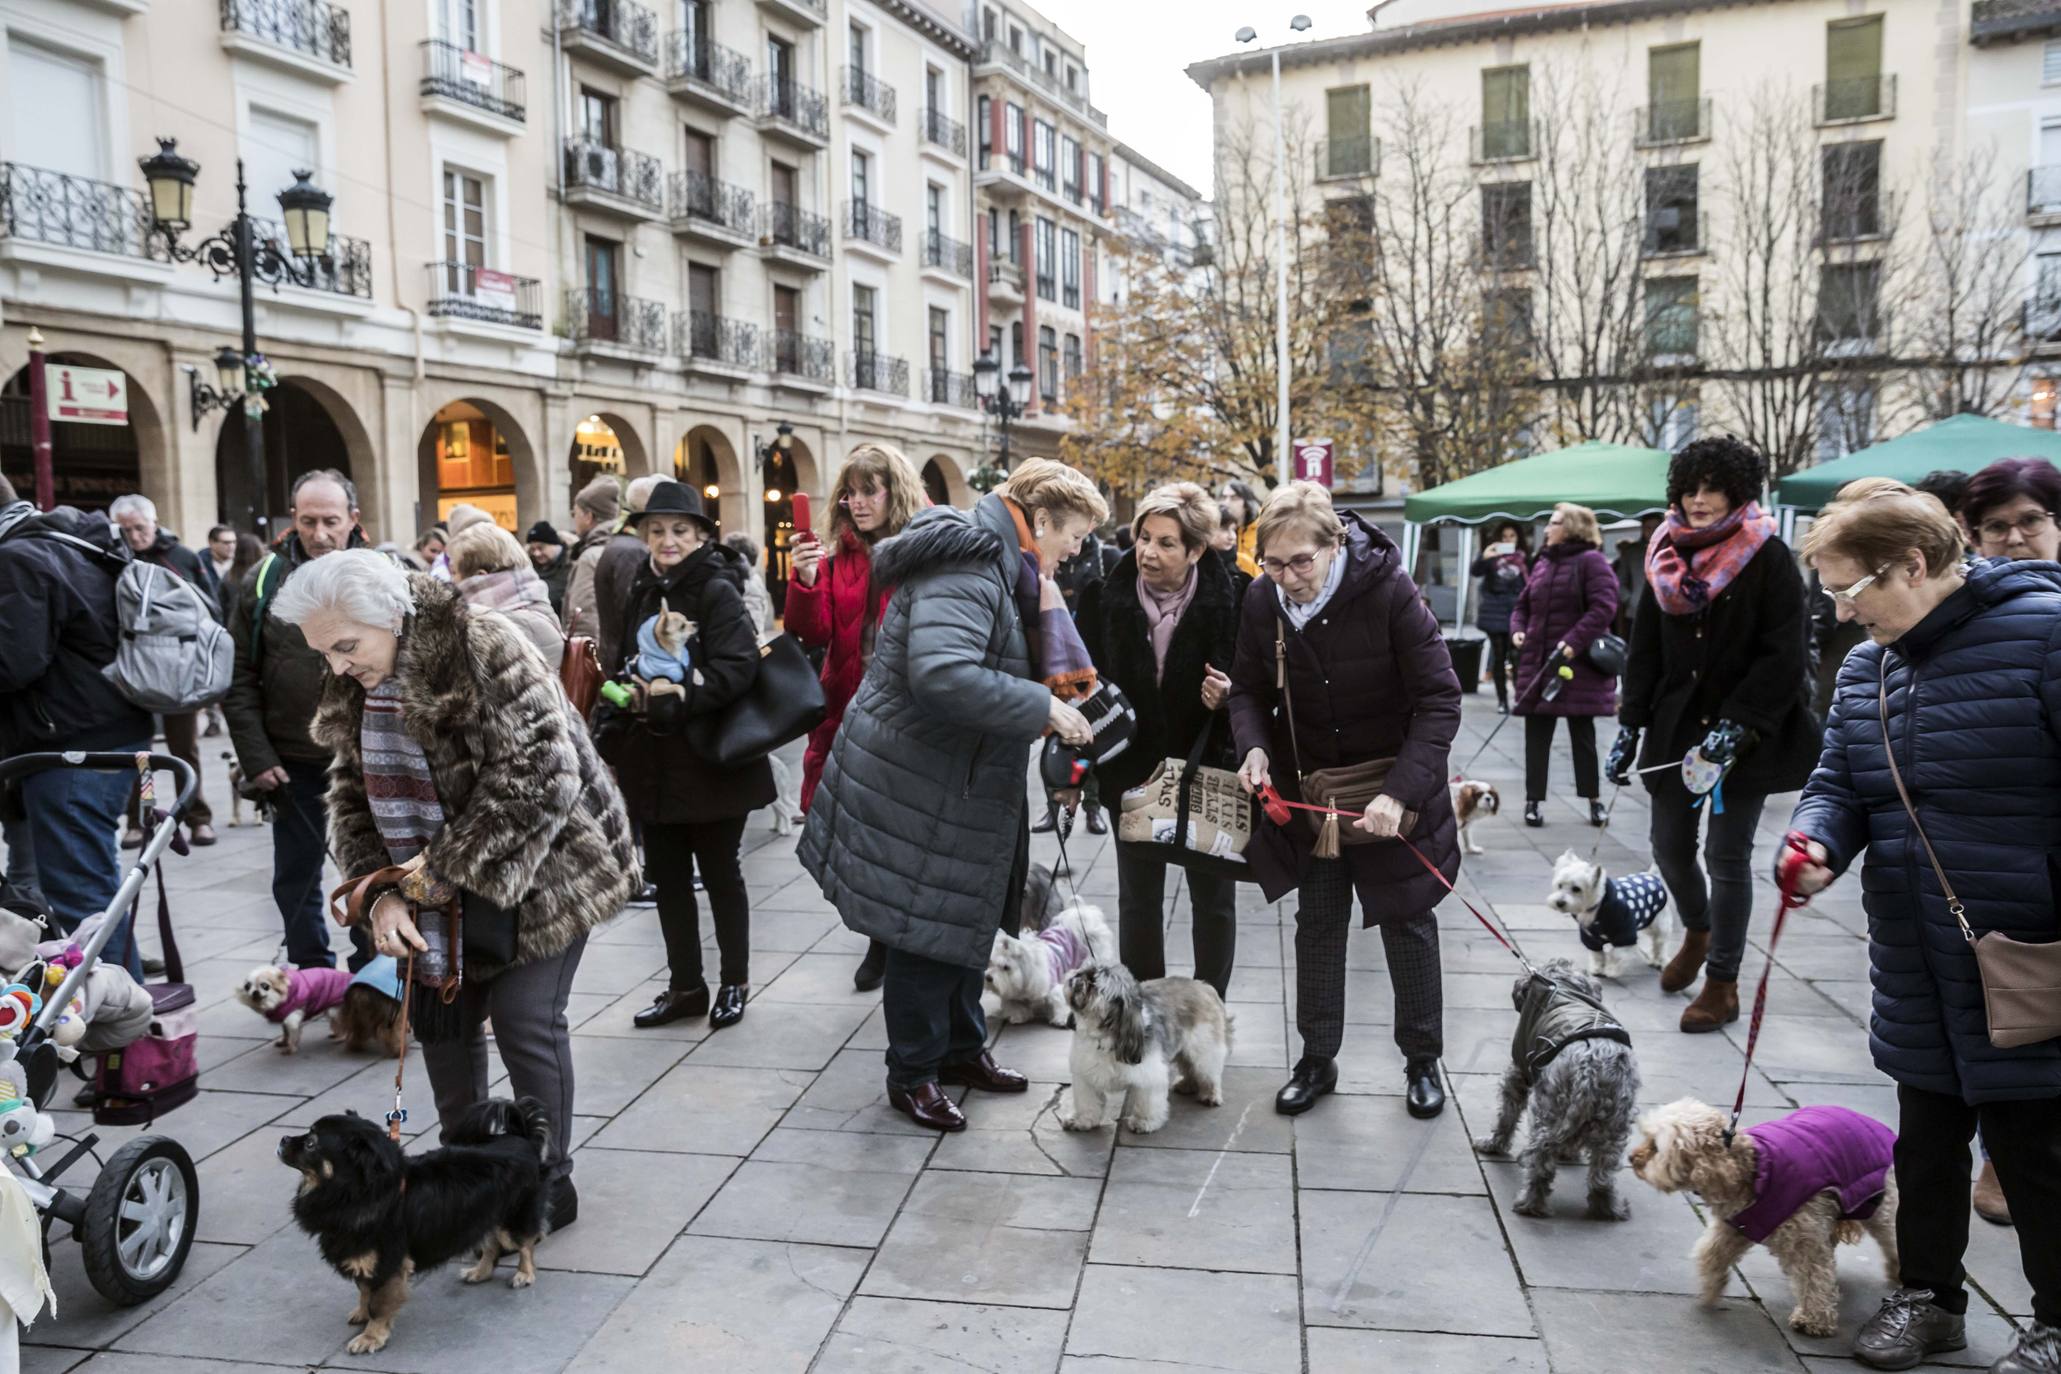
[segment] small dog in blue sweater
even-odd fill
[[[1548,906],[1576,919],[1582,944],[1590,951],[1589,972],[1596,977],[1615,977],[1619,973],[1615,950],[1642,944],[1646,964],[1657,969],[1665,963],[1670,924],[1666,918],[1669,894],[1657,869],[1613,879],[1601,865],[1586,861],[1569,849],[1555,861]]]

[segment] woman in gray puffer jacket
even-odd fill
[[[1086,719],[1039,678],[1041,597],[1063,607],[1051,575],[1107,511],[1089,480],[1056,462],[1031,459],[971,511],[928,509],[874,552],[874,578],[897,588],[881,621],[867,674],[848,708],[809,811],[797,856],[850,928],[887,946],[883,991],[890,1104],[923,1126],[957,1132],[966,1122],[939,1082],[1012,1093],[1028,1087],[1023,1076],[998,1067],[988,1053],[980,992],[998,924],[1013,927],[1028,864],[1026,773],[1030,745],[1048,728],[1084,744],[1091,736]]]

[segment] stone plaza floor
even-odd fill
[[[1715,1311],[1697,1307],[1688,1253],[1702,1226],[1696,1205],[1621,1176],[1633,1215],[1622,1224],[1583,1220],[1581,1171],[1564,1169],[1549,1220],[1514,1215],[1515,1165],[1476,1159],[1468,1140],[1488,1127],[1511,1032],[1513,961],[1455,901],[1441,908],[1450,1108],[1428,1124],[1407,1117],[1380,939],[1354,931],[1340,1092],[1292,1122],[1270,1104],[1298,1050],[1293,1023],[1294,908],[1244,889],[1232,999],[1237,1034],[1223,1107],[1175,1098],[1171,1122],[1154,1136],[1064,1133],[1057,1124],[1070,1035],[1040,1024],[999,1030],[996,1056],[1034,1080],[1026,1096],[971,1096],[968,1132],[939,1139],[886,1107],[878,995],[855,994],[849,977],[861,951],[762,817],[749,832],[754,992],[742,1024],[709,1037],[702,1022],[637,1033],[629,1020],[663,985],[665,962],[654,910],[633,908],[590,942],[571,996],[580,1223],[541,1246],[537,1287],[462,1286],[454,1266],[422,1277],[384,1352],[346,1356],[352,1293],[289,1221],[294,1176],[273,1157],[278,1138],[333,1110],[381,1116],[391,1102],[392,1062],[344,1053],[312,1028],[298,1057],[282,1056],[230,987],[278,943],[266,831],[228,827],[219,739],[207,742],[221,844],[166,863],[179,937],[201,1004],[201,1094],[159,1124],[199,1160],[198,1238],[180,1282],[144,1308],[114,1309],[87,1285],[76,1245],[57,1240],[51,1266],[60,1306],[23,1337],[31,1374],[246,1374],[283,1368],[474,1374],[715,1369],[742,1374],[1225,1370],[1733,1374],[1848,1369],[1847,1342],[1887,1287],[1873,1244],[1841,1248],[1841,1335],[1816,1341],[1788,1331],[1789,1291],[1763,1250],[1748,1256]],[[1748,1123],[1801,1104],[1842,1103],[1894,1123],[1894,1091],[1868,1062],[1865,926],[1853,877],[1795,917],[1781,943],[1748,1105]],[[1570,922],[1543,906],[1552,856],[1592,842],[1560,750],[1545,829],[1522,827],[1521,726],[1512,722],[1470,772],[1500,784],[1504,814],[1480,827],[1487,854],[1467,860],[1461,890],[1500,917],[1534,958],[1581,953]],[[1637,959],[1607,996],[1634,1035],[1648,1105],[1691,1094],[1728,1106],[1738,1079],[1747,1023],[1695,1038],[1674,1028],[1686,995],[1666,996]],[[2012,1232],[1973,1222],[1969,1348],[1940,1367],[1981,1368],[2001,1353],[2030,1306]],[[1646,867],[1647,798],[1635,787],[1619,799],[1601,857],[1617,871]],[[1082,896],[1116,914],[1112,852],[1083,831],[1069,844]],[[1775,893],[1763,875],[1742,992],[1763,968]],[[1498,720],[1487,695],[1471,697],[1455,762],[1465,761]],[[1185,893],[1169,883],[1170,961],[1189,950]],[[435,1116],[418,1058],[408,1076],[414,1130]],[[1794,799],[1771,803],[1755,864],[1764,868]],[[60,1131],[86,1129],[83,1113],[62,1111]],[[102,1154],[136,1131],[110,1129]]]

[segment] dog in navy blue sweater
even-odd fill
[[[1554,910],[1575,918],[1583,945],[1590,951],[1589,972],[1596,977],[1616,977],[1618,970],[1615,950],[1640,946],[1647,965],[1658,969],[1665,962],[1670,923],[1666,919],[1668,892],[1657,870],[1613,878],[1602,866],[1582,859],[1569,849],[1554,862],[1552,891],[1546,902]]]

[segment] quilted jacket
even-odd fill
[[[1615,571],[1592,544],[1570,540],[1544,548],[1534,562],[1509,623],[1512,631],[1527,636],[1518,653],[1516,678],[1519,694],[1512,710],[1518,715],[1607,716],[1616,714],[1615,679],[1591,667],[1585,655],[1590,642],[1613,627],[1619,597]],[[1555,645],[1563,642],[1573,649],[1573,677],[1551,702],[1543,698],[1544,683],[1538,680]]]
[[[1849,655],[1839,675],[1821,758],[1793,815],[1792,826],[1824,844],[1836,873],[1861,860],[1873,990],[1870,1043],[1876,1065],[1897,1082],[1975,1103],[2061,1097],[2061,1040],[2003,1050],[1989,1044],[1978,968],[1912,830],[1887,767],[1877,688],[1886,670],[1891,744],[1927,833],[1977,933],[1996,929],[2019,941],[2048,942],[2061,938],[2055,903],[2061,834],[2061,565],[1997,560],[1974,564],[1965,584],[1891,647],[1865,642]]]

